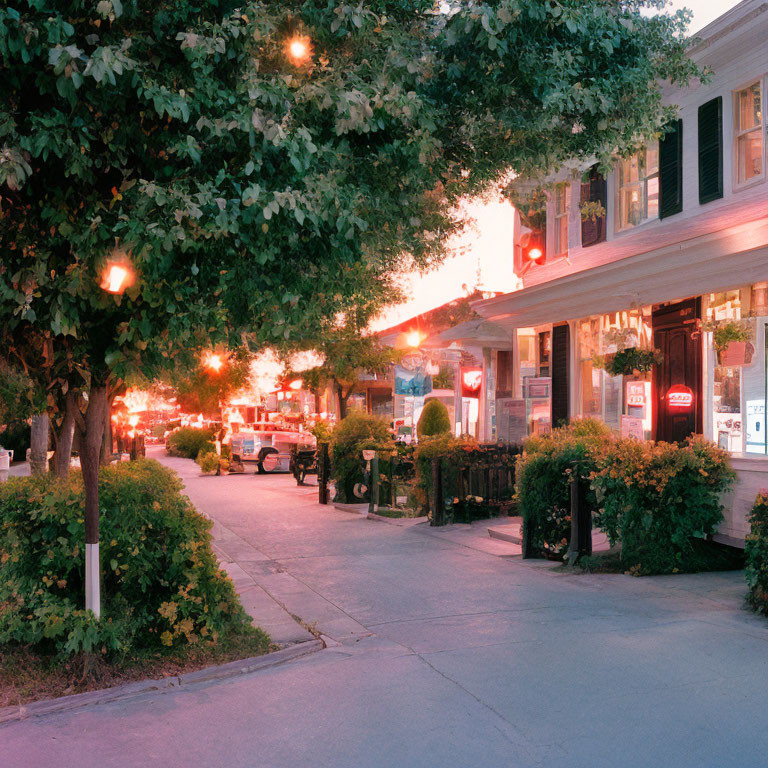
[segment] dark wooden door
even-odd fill
[[[552,347],[552,388],[551,392],[552,426],[556,427],[568,422],[569,416],[569,325],[560,325],[553,328]]]
[[[654,309],[653,316],[654,345],[664,356],[663,362],[655,369],[655,393],[656,397],[655,428],[656,439],[671,442],[678,442],[693,434],[702,432],[702,366],[701,337],[697,321],[700,316],[700,300],[693,299]],[[671,407],[666,394],[675,384],[690,388],[693,394],[693,401],[690,407]]]

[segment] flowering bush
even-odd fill
[[[201,452],[208,452],[216,450],[213,443],[214,433],[211,429],[201,429],[190,427],[184,427],[172,433],[167,440],[167,450],[170,455],[192,459],[196,459]]]
[[[611,430],[602,422],[594,419],[576,420],[545,435],[528,437],[523,446],[523,454],[517,459],[516,480],[518,507],[531,536],[531,542],[534,549],[555,558],[563,557],[568,547],[571,529],[570,508],[570,483],[573,471],[584,479],[597,469],[602,456],[612,440]],[[594,493],[587,489],[585,496],[591,507],[596,508]]]
[[[689,569],[685,559],[693,554],[693,539],[702,539],[713,532],[722,519],[721,495],[732,483],[735,475],[728,463],[727,453],[700,436],[694,436],[682,444],[658,442],[649,443],[632,440],[618,440],[609,445],[592,477],[592,486],[596,493],[600,508],[596,518],[597,524],[606,532],[611,543],[622,542],[622,560],[629,570],[637,574],[672,573]]]
[[[354,494],[354,485],[363,481],[366,463],[362,457],[362,450],[367,449],[377,450],[380,461],[380,471],[385,474],[387,468],[381,464],[381,460],[390,456],[395,449],[395,443],[389,431],[389,424],[385,419],[354,410],[337,424],[332,433],[330,445],[331,479],[335,481],[337,492],[336,500],[343,503],[361,501]]]
[[[238,600],[231,580],[219,570],[209,542],[211,522],[196,512],[187,498],[180,493],[181,484],[175,474],[149,459],[102,468],[100,475],[102,592],[103,608],[100,622],[83,609],[84,537],[82,476],[77,472],[66,482],[49,475],[27,478],[14,478],[0,486],[0,643],[24,645],[63,657],[81,652],[124,653],[143,648],[214,644],[221,633],[232,631],[250,632],[249,621]],[[266,647],[269,639],[258,629]]]
[[[749,590],[747,600],[751,607],[761,614],[768,615],[768,490],[762,490],[758,495],[753,506],[749,520],[751,528],[750,533],[747,537],[745,550],[746,562],[746,577]]]

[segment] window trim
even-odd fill
[[[623,162],[641,154],[639,152],[627,158],[619,158],[614,174],[614,203],[615,207],[614,224],[614,233],[619,234],[633,230],[659,220],[659,212],[653,217],[648,217],[636,224],[621,225],[622,213],[621,208],[622,188],[630,186],[630,184],[622,185],[621,180]],[[660,197],[661,193],[660,186],[660,158],[658,144],[656,141],[657,167],[654,173],[645,175],[637,182],[630,182],[634,185],[642,184],[644,199],[644,205],[647,211],[647,202],[648,194],[647,189],[649,179],[657,178],[659,189],[658,195],[659,199],[658,203],[660,208]],[[647,147],[642,151],[647,154]]]
[[[765,77],[761,75],[732,90],[732,117],[731,121],[732,135],[732,161],[733,165],[732,186],[733,191],[741,191],[764,182],[766,178],[766,140],[767,136],[766,129],[765,104]],[[739,182],[739,165],[738,158],[739,138],[759,130],[762,134],[762,148],[761,173],[743,182]],[[761,114],[762,122],[760,127],[740,131],[736,128],[739,113],[738,106],[738,95],[755,84],[759,84],[761,103]]]
[[[568,255],[569,228],[568,224],[570,204],[570,186],[566,183],[562,183],[555,186],[553,196],[553,206],[554,236],[553,245],[554,257],[563,257]],[[563,218],[565,221],[565,243],[560,243],[560,225]],[[561,193],[562,195],[563,208],[562,212],[558,213],[558,199]]]

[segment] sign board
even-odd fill
[[[630,407],[639,407],[644,408],[646,405],[646,391],[645,382],[641,381],[626,381],[626,404]]]
[[[483,379],[483,373],[482,368],[475,367],[467,368],[462,367],[461,370],[461,376],[462,396],[466,398],[479,398]]]
[[[523,396],[527,399],[545,399],[551,397],[551,377],[525,377],[523,380]]]
[[[638,417],[633,417],[625,415],[622,415],[621,420],[621,438],[634,438],[640,440],[644,439],[643,419]]]
[[[526,403],[524,399],[500,398],[496,400],[498,438],[513,443],[521,443],[528,433],[527,424]]]
[[[409,370],[401,366],[395,366],[395,394],[400,395],[407,395],[417,397],[422,397],[432,391],[432,379],[422,370]]]
[[[684,385],[679,384],[671,386],[666,395],[667,404],[669,408],[680,409],[687,409],[692,407],[694,403],[694,394],[691,388]]]

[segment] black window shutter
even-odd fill
[[[672,130],[663,136],[659,144],[659,163],[660,195],[659,218],[664,218],[682,211],[682,120],[675,120],[671,126]]]
[[[581,185],[581,202],[599,202],[605,210],[607,202],[607,191],[605,178],[593,167],[589,173],[589,179]],[[605,214],[594,218],[582,219],[582,239],[582,247],[587,247],[605,240]]]
[[[552,341],[552,389],[551,406],[552,426],[556,427],[563,423],[567,423],[569,418],[569,346],[570,330],[568,324],[554,326]]]
[[[723,197],[723,150],[722,127],[722,97],[718,97],[700,106],[698,110],[698,162],[699,184],[699,203],[703,204]]]

